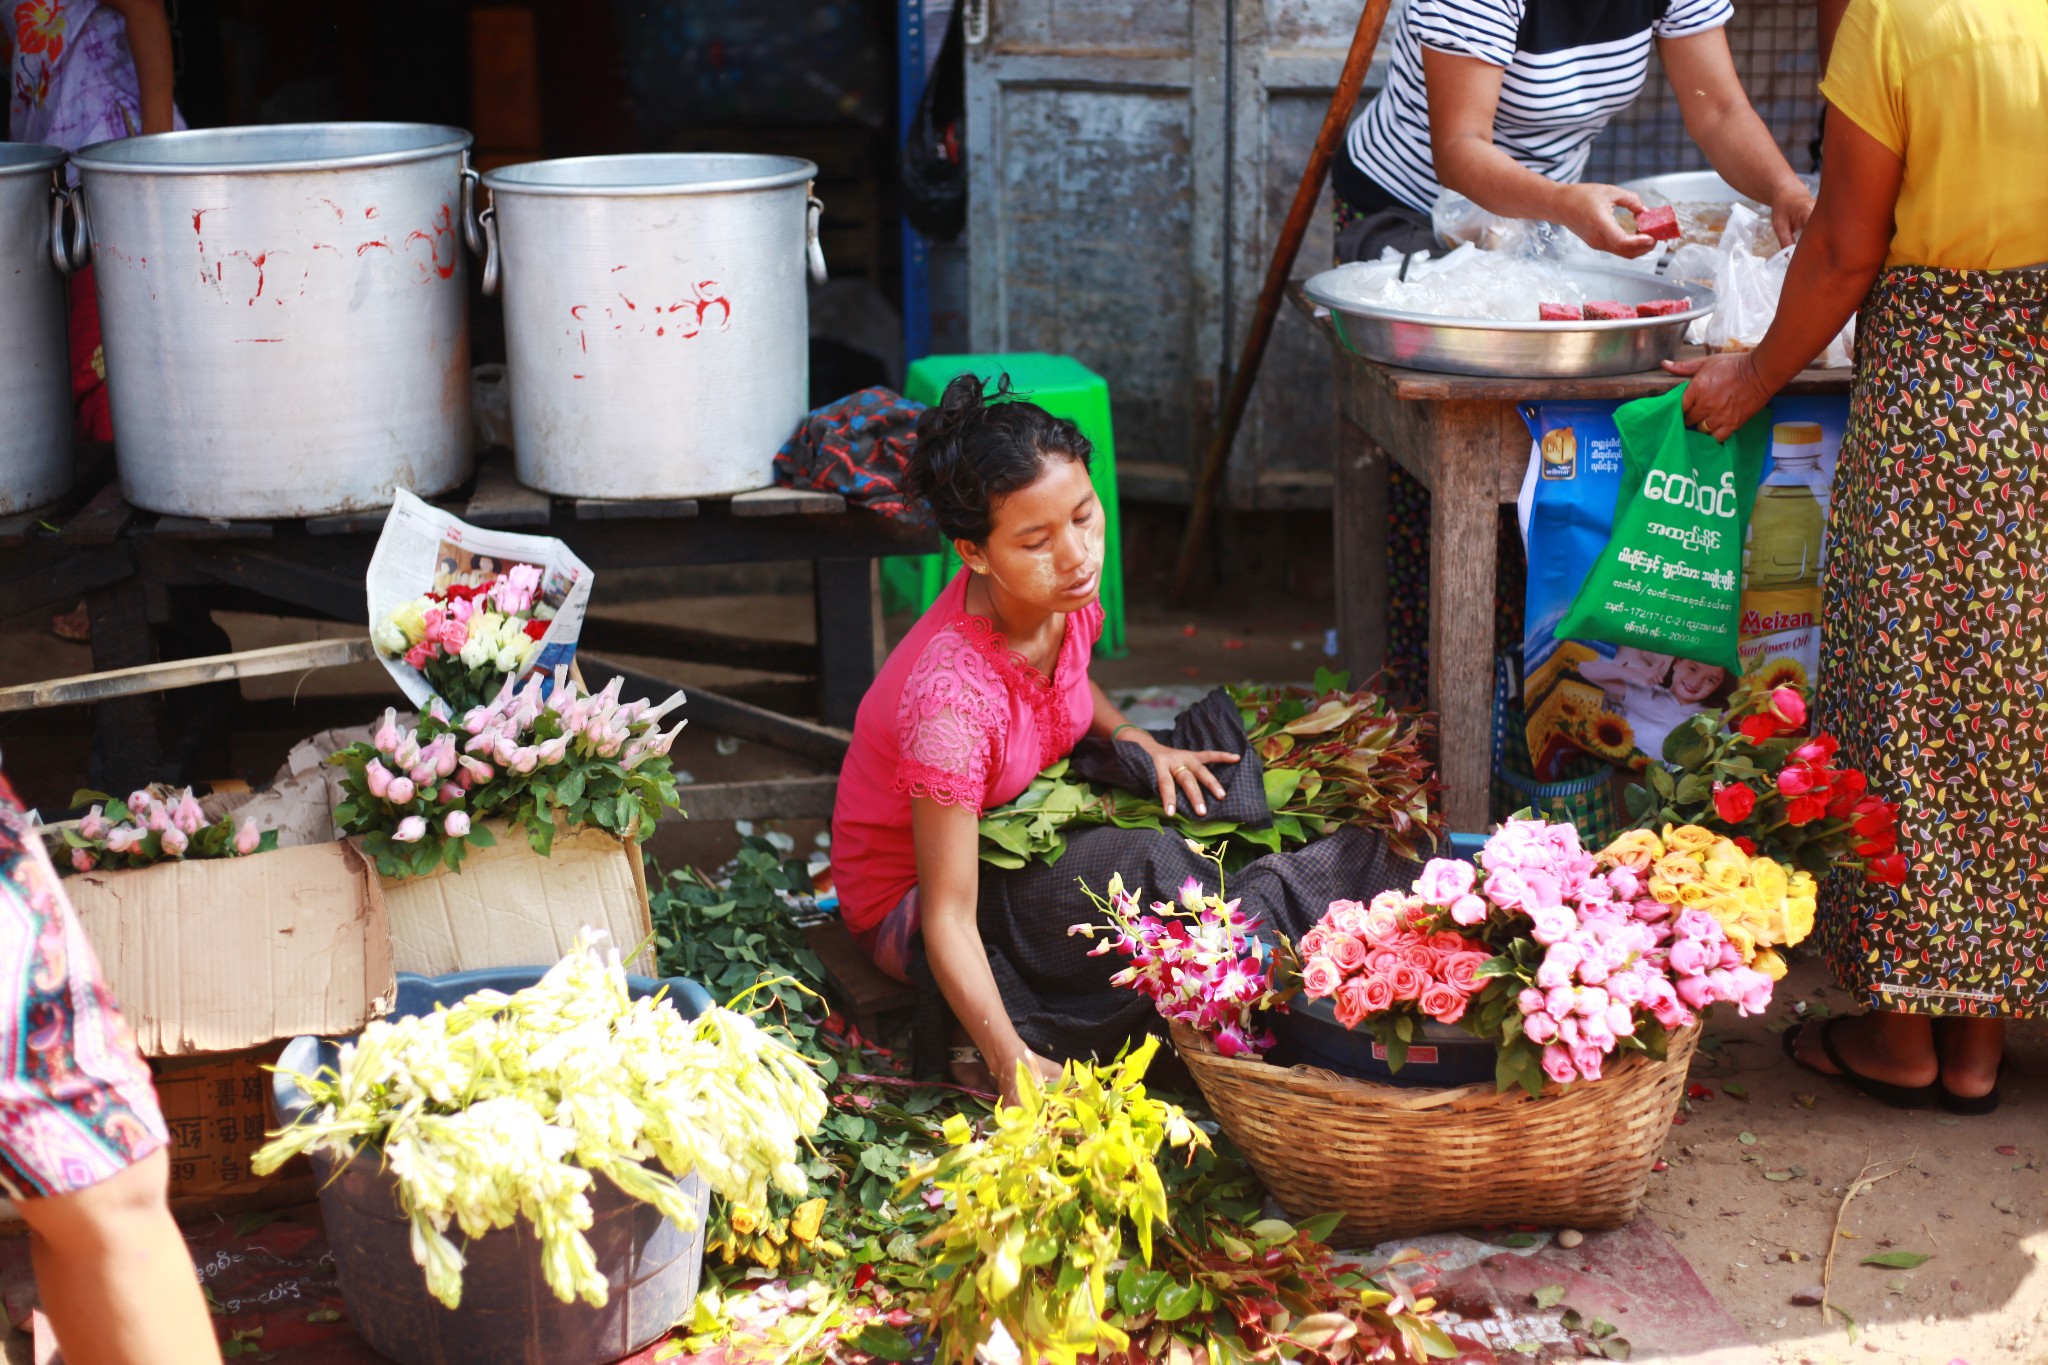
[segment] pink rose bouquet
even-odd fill
[[[1255,1021],[1259,1012],[1280,1006],[1271,969],[1255,937],[1256,921],[1223,895],[1221,856],[1189,844],[1218,865],[1218,891],[1210,893],[1193,877],[1181,886],[1178,901],[1153,903],[1148,914],[1140,912],[1140,891],[1125,888],[1120,875],[1112,876],[1106,899],[1083,887],[1110,922],[1074,925],[1069,933],[1099,940],[1090,955],[1122,953],[1130,963],[1111,979],[1117,985],[1138,990],[1152,999],[1161,1017],[1186,1024],[1207,1036],[1223,1056],[1259,1055],[1274,1046],[1274,1036]]]
[[[569,585],[558,581],[544,592],[542,569],[521,562],[477,585],[450,585],[404,604],[373,629],[373,643],[381,652],[418,670],[437,694],[459,709],[479,704],[496,693],[506,678],[517,680],[531,663]]]
[[[59,864],[75,872],[142,867],[170,859],[190,860],[243,856],[277,847],[277,832],[260,830],[251,819],[237,823],[231,816],[209,821],[190,788],[151,787],[133,792],[125,802],[103,793],[83,789],[73,795],[73,806],[93,803],[81,821],[63,828]]]
[[[1696,826],[1629,832],[1598,853],[1584,849],[1573,826],[1512,819],[1495,832],[1473,864],[1440,858],[1427,864],[1409,893],[1385,892],[1368,905],[1338,900],[1299,944],[1301,992],[1313,999],[1333,998],[1339,1023],[1372,1031],[1397,1070],[1419,1018],[1458,1026],[1499,1047],[1498,1082],[1538,1093],[1544,1084],[1598,1079],[1617,1050],[1630,1047],[1661,1057],[1668,1032],[1692,1025],[1712,1004],[1730,1004],[1746,1015],[1766,1010],[1783,964],[1774,949],[1803,937],[1812,924],[1812,881]]]
[[[1449,929],[1430,930],[1441,913],[1422,892],[1453,902],[1466,895],[1472,882],[1471,865],[1439,860],[1431,864],[1415,894],[1383,893],[1369,906],[1347,900],[1333,902],[1322,920],[1299,943],[1302,994],[1311,999],[1334,998],[1336,1019],[1346,1029],[1367,1023],[1384,1044],[1395,1069],[1401,1065],[1418,1016],[1451,1025],[1461,1021],[1471,1001],[1486,985],[1477,972],[1494,955],[1484,942]]]

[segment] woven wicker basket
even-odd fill
[[[1680,1099],[1698,1027],[1673,1035],[1662,1063],[1630,1051],[1614,1062],[1600,1081],[1554,1089],[1533,1100],[1518,1090],[1500,1095],[1490,1083],[1439,1090],[1398,1089],[1305,1067],[1285,1069],[1257,1060],[1224,1058],[1188,1027],[1175,1023],[1171,1035],[1214,1116],[1279,1203],[1298,1217],[1341,1210],[1340,1245],[1358,1245],[1435,1231],[1511,1222],[1593,1229],[1619,1227],[1633,1219]]]

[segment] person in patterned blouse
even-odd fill
[[[97,963],[42,843],[4,775],[0,775],[0,976],[6,987],[0,1006],[0,1117],[0,1185],[28,1225],[40,1298],[67,1361],[82,1365],[199,1365],[221,1359],[194,1267],[167,1203],[166,1131],[146,1068],[98,970]]]
[[[1792,259],[1774,322],[1755,351],[1669,365],[1692,379],[1683,403],[1687,420],[1721,439],[1754,414],[1858,312],[1855,385],[1834,484],[1824,596],[1819,722],[1841,738],[1842,760],[1869,773],[1872,792],[1899,806],[1897,841],[1909,869],[1903,887],[1836,880],[1820,905],[1818,936],[1837,977],[1870,1011],[1784,1034],[1793,1059],[1889,1104],[1980,1114],[1996,1109],[2006,1020],[2048,1017],[2048,842],[2042,822],[2042,770],[2048,762],[2048,592],[2042,570],[2042,491],[2048,472],[2040,425],[2048,380],[2048,147],[2042,135],[2042,91],[2048,88],[2048,8],[2038,0],[1854,0],[1822,6],[1824,25],[1839,16],[1821,89],[1829,104],[1822,199]]]

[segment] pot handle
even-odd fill
[[[471,253],[480,256],[485,254],[485,244],[481,227],[476,218],[476,193],[481,177],[471,164],[469,153],[466,148],[461,155],[460,180],[460,212],[465,241]]]
[[[66,188],[53,172],[50,245],[53,262],[61,273],[69,275],[90,264],[90,232],[85,216],[85,204],[82,186]],[[67,244],[65,223],[67,212],[72,220]]]
[[[494,296],[499,290],[501,265],[494,205],[487,205],[477,216],[477,230],[481,240],[479,250],[483,257],[479,285],[482,295]]]
[[[814,285],[824,285],[828,278],[827,268],[820,240],[819,229],[823,206],[821,201],[814,196],[807,196],[806,255],[810,279]]]

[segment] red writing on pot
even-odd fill
[[[580,351],[588,352],[591,339],[609,336],[691,340],[707,332],[729,331],[734,307],[720,284],[713,279],[695,283],[684,297],[671,302],[658,302],[620,290],[608,301],[572,305],[568,310],[571,322],[564,334],[576,339]]]

